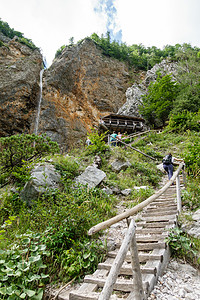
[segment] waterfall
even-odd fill
[[[37,109],[37,113],[35,123],[35,127],[34,132],[37,136],[38,130],[39,120],[41,107],[42,95],[42,79],[44,70],[43,68],[40,72],[40,91],[38,105]]]

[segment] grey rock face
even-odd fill
[[[146,92],[144,86],[135,84],[133,86],[128,88],[126,92],[126,103],[118,110],[118,114],[135,116],[136,117],[141,117],[141,116],[138,110],[139,105],[143,104],[142,103],[142,97],[145,93]]]
[[[161,72],[162,75],[171,74],[174,79],[177,72],[177,63],[170,63],[165,60],[164,60],[160,63],[155,65],[152,69],[147,71],[145,78],[141,84],[134,84],[126,90],[126,99],[127,99],[123,106],[118,110],[118,114],[128,115],[137,117],[141,117],[141,116],[138,110],[139,107],[142,103],[142,96],[146,94],[149,84],[157,79],[157,72]]]
[[[100,184],[106,176],[106,175],[104,172],[93,166],[88,166],[82,174],[77,177],[75,181],[80,184],[85,185],[86,185],[90,188],[93,188]]]
[[[52,165],[42,165],[35,167],[31,174],[32,178],[29,182],[27,182],[24,188],[21,193],[21,197],[23,201],[27,202],[30,205],[32,201],[36,200],[39,196],[48,190],[57,188],[60,180],[60,176],[55,170],[54,166]]]

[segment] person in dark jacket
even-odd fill
[[[180,162],[184,160],[182,159],[178,159],[174,157],[173,157],[171,153],[168,153],[163,159],[163,167],[166,172],[167,172],[169,180],[170,180],[173,175],[173,168],[174,170],[173,166],[176,164],[177,166],[178,162]]]

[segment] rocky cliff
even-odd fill
[[[127,65],[117,60],[102,54],[102,50],[91,40],[86,38],[81,42],[76,45],[70,47],[66,47],[60,56],[55,59],[51,67],[45,71],[43,81],[43,96],[41,108],[39,127],[39,132],[45,132],[54,140],[55,140],[66,149],[67,146],[77,143],[82,139],[91,128],[98,124],[100,117],[111,112],[117,112],[126,100],[125,93],[128,86],[129,76]]]
[[[0,48],[0,116],[1,114],[0,123],[0,136],[6,136],[24,132],[29,133],[35,119],[35,111],[38,102],[39,86],[39,76],[42,63],[42,56],[38,49],[32,50],[27,46],[20,43],[16,38],[11,40],[0,33],[0,41],[2,46]]]
[[[162,68],[165,72],[170,73],[176,69],[174,65],[167,65],[165,61],[162,65],[158,65],[143,75],[143,81],[139,84],[136,83],[130,88],[130,75],[126,64],[103,54],[103,50],[94,42],[91,39],[87,38],[76,45],[65,47],[60,56],[57,57],[50,68],[44,71],[42,80],[43,84],[42,94],[37,132],[46,134],[59,144],[64,151],[70,146],[76,144],[85,139],[87,132],[93,127],[98,125],[100,117],[110,113],[117,113],[129,115],[139,116],[138,109],[138,105],[142,99],[142,95],[145,93],[150,82],[156,79],[156,72]],[[0,111],[1,115],[0,126],[0,136],[6,136],[22,132],[31,133],[35,131],[36,118],[40,93],[40,72],[42,68],[42,56],[38,49],[32,50],[27,46],[22,44],[15,38],[11,40],[0,33]]]
[[[65,149],[69,146],[77,143],[85,137],[90,128],[98,124],[100,117],[108,113],[114,112],[116,113],[126,100],[125,92],[129,85],[129,79],[128,67],[123,63],[110,57],[103,55],[103,51],[91,40],[86,38],[81,42],[76,45],[70,47],[66,47],[60,56],[54,60],[52,66],[43,73],[43,85],[41,107],[37,131],[39,134],[44,132]],[[11,40],[0,33],[0,39],[1,43],[0,52],[0,110],[1,114],[0,129],[0,136],[6,136],[22,132],[29,133],[34,132],[40,91],[40,71],[42,68],[42,56],[38,50],[33,50],[22,44],[15,38]]]

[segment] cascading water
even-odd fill
[[[36,118],[35,123],[35,127],[34,132],[37,136],[38,130],[39,120],[41,107],[42,95],[42,79],[44,70],[43,68],[40,72],[40,91],[38,105]]]

